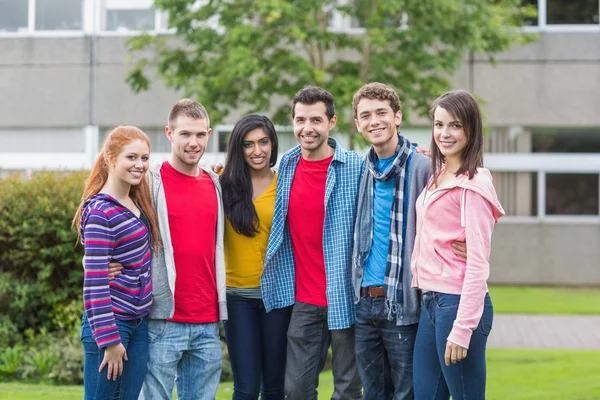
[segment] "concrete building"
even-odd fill
[[[600,43],[599,0],[582,0],[576,8],[567,0],[527,0],[538,7],[538,19],[525,29],[540,34],[537,43],[518,47],[497,56],[497,66],[477,55],[467,58],[454,77],[455,86],[470,90],[486,101],[484,108],[490,133],[487,137],[485,163],[494,173],[497,190],[508,214],[497,227],[494,235],[492,257],[492,283],[600,285]],[[165,15],[152,9],[152,0],[0,0],[0,169],[77,168],[89,167],[107,129],[119,124],[136,124],[152,137],[154,158],[164,158],[170,149],[163,132],[167,112],[180,95],[163,87],[158,78],[149,92],[134,95],[124,80],[128,69],[126,40],[143,29],[168,33]],[[218,126],[205,161],[223,160],[224,137],[231,125]],[[405,128],[404,133],[414,141],[428,143],[430,128],[424,125]],[[280,148],[286,149],[296,144],[293,136],[282,128]],[[335,28],[353,30],[353,22],[334,17]],[[232,124],[238,116],[234,115],[225,123]]]

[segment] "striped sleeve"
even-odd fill
[[[83,229],[84,245],[84,256],[83,260],[84,272],[84,291],[83,298],[85,311],[89,321],[93,336],[99,348],[103,348],[121,343],[121,339],[116,324],[112,308],[112,304],[108,278],[108,263],[110,262],[115,245],[115,236],[111,228],[108,216],[102,210],[90,209]]]

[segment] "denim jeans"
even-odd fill
[[[364,400],[401,400],[414,398],[413,385],[413,352],[417,328],[417,324],[402,326],[396,325],[396,319],[388,320],[385,304],[385,297],[376,297],[362,296],[357,306],[356,333],[356,352],[358,371],[364,387]]]
[[[334,392],[330,399],[335,400],[348,400],[361,399],[361,384],[357,372],[355,358],[355,342],[354,325],[346,329],[338,330],[329,330],[327,320],[327,307],[316,306],[304,303],[296,302],[293,307],[288,334],[287,356],[285,382],[286,400],[316,400],[318,395],[317,391],[319,375],[325,364],[330,344],[332,351],[332,369],[334,380]]]
[[[178,400],[188,400],[192,399],[203,400],[214,399],[217,391],[221,372],[221,350],[218,323],[204,323],[196,324],[150,319],[148,327],[149,337],[149,350],[148,371],[145,378],[140,399],[150,400],[171,399],[174,385],[176,384]]]
[[[451,395],[453,400],[474,399],[485,399],[486,373],[486,367],[485,354],[487,339],[492,327],[493,317],[493,307],[489,294],[485,295],[483,312],[479,325],[473,332],[465,359],[449,366],[445,365],[444,357],[447,340],[456,318],[461,295],[446,294],[434,292],[426,292],[423,296],[421,314],[415,347],[414,364],[414,379],[416,399],[437,400],[448,400]]]
[[[291,306],[266,313],[262,300],[243,297],[227,294],[228,319],[225,323],[225,333],[234,381],[233,400],[245,400],[258,399],[260,394],[262,400],[281,400],[285,399],[284,390],[284,383],[286,359],[287,334],[291,313]]]
[[[148,352],[148,317],[129,321],[116,321],[122,343],[126,350],[128,360],[124,362],[122,375],[115,381],[107,379],[108,367],[104,367],[102,371],[98,372],[99,367],[104,357],[105,350],[98,347],[92,335],[92,333],[87,316],[84,312],[81,325],[81,340],[84,350],[84,400],[110,400],[114,399],[129,400],[137,400],[139,395],[147,368]]]

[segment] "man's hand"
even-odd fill
[[[445,353],[445,363],[448,367],[450,363],[455,364],[460,361],[467,357],[467,349],[461,346],[450,341],[447,342]]]
[[[215,173],[219,174],[224,168],[224,166],[220,163],[216,163],[218,164],[214,164],[210,165],[211,170]]]
[[[466,242],[464,241],[455,241],[452,243],[453,251],[454,249],[454,254],[458,257],[465,260],[467,259],[467,249]]]
[[[121,376],[123,371],[123,360],[128,360],[126,350],[120,342],[119,344],[106,347],[103,360],[99,368],[99,372],[102,372],[103,368],[107,365],[108,367],[107,379],[115,381],[117,377]]]
[[[426,156],[428,157],[432,156],[431,155],[429,147],[423,146],[419,146],[415,149],[417,153],[421,153]]]
[[[110,262],[108,265],[108,277],[109,281],[115,280],[116,276],[120,275],[123,268],[122,264],[114,262]]]

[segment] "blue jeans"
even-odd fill
[[[84,350],[84,400],[110,400],[114,399],[129,400],[137,400],[147,370],[148,350],[148,322],[147,317],[129,321],[116,321],[122,343],[125,348],[128,359],[124,364],[122,376],[115,381],[106,379],[108,369],[105,365],[102,371],[98,372],[99,367],[104,357],[105,350],[99,348],[92,336],[92,332],[86,315],[84,312],[81,325],[81,340]]]
[[[287,333],[292,307],[275,309],[266,314],[262,300],[243,297],[227,294],[228,319],[224,324],[227,344],[234,380],[233,400],[243,400],[258,399],[260,394],[262,400],[281,400],[285,399],[284,390],[284,384],[286,357]]]
[[[414,379],[416,399],[437,400],[448,400],[451,395],[453,400],[474,399],[485,399],[486,367],[485,354],[487,339],[492,327],[493,317],[493,307],[489,294],[485,295],[483,312],[479,325],[473,333],[470,342],[466,358],[449,366],[445,365],[444,357],[447,340],[457,315],[458,306],[460,301],[460,295],[446,294],[434,292],[428,292],[423,295],[422,308],[415,347],[414,364]]]
[[[417,324],[398,326],[395,318],[388,321],[385,303],[385,297],[376,297],[362,296],[357,306],[356,333],[356,353],[358,370],[364,387],[364,400],[397,400],[414,398],[413,385],[413,352],[417,328]]]
[[[171,399],[174,385],[176,384],[178,400],[188,400],[192,399],[203,400],[214,399],[217,391],[221,372],[221,348],[219,334],[218,323],[207,323],[193,324],[151,319],[148,326],[149,338],[149,354],[148,369],[143,386],[141,399],[150,400]]]
[[[317,391],[319,376],[326,362],[328,350],[330,345],[332,349],[332,371],[334,379],[334,392],[330,399],[335,400],[355,400],[362,399],[360,378],[357,373],[355,358],[355,338],[354,325],[348,328],[339,330],[329,330],[327,318],[327,307],[315,306],[297,301],[293,307],[287,338],[288,337],[285,384],[286,400],[317,400],[318,395]]]

